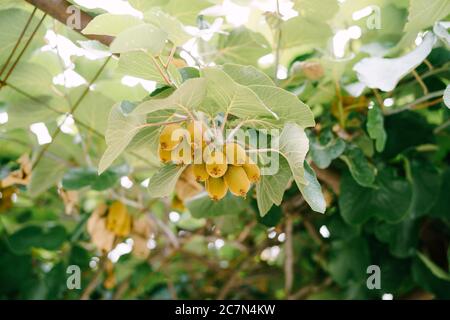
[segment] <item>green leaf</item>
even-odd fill
[[[144,102],[137,106],[133,112],[133,114],[137,114],[139,115],[146,114],[161,110],[170,109],[181,111],[186,114],[199,108],[203,101],[206,95],[206,83],[205,79],[199,78],[194,78],[186,81],[175,91],[171,95],[166,98],[158,99],[152,99]]]
[[[36,197],[44,192],[61,180],[63,176],[66,169],[66,164],[50,157],[42,157],[42,158],[34,169],[33,169],[30,183],[28,187],[28,192],[31,197]]]
[[[310,153],[313,161],[319,168],[324,169],[328,167],[334,159],[338,158],[344,151],[346,147],[344,140],[339,138],[330,140],[327,144],[323,145],[318,141],[311,141],[310,146]]]
[[[0,66],[2,67],[15,46],[20,35],[30,16],[30,13],[24,10],[13,8],[0,10],[0,30],[3,30],[0,33]],[[43,44],[44,28],[40,28],[37,32],[34,38],[34,41],[31,41],[30,45],[22,57],[22,61],[29,57],[31,55],[35,48]],[[32,27],[28,28],[24,34],[20,45],[23,46],[30,38],[34,28],[38,22],[38,17],[33,17],[30,24]]]
[[[25,227],[17,231],[9,237],[8,241],[11,249],[15,252],[20,254],[29,253],[32,248],[42,248],[48,250],[57,250],[67,239],[67,234],[64,227],[58,225],[53,227],[29,226]]]
[[[245,65],[256,65],[259,58],[271,52],[270,45],[263,35],[259,33],[250,30],[245,27],[240,27],[230,31],[229,35],[220,34],[218,41],[217,50],[210,55],[205,56],[219,64],[223,64],[229,62]]]
[[[148,24],[142,24],[127,29],[119,34],[111,44],[110,48],[113,53],[123,53],[133,51],[144,50],[153,55],[159,55],[165,45],[165,41],[167,40],[167,34],[163,31],[155,27]]]
[[[375,180],[376,169],[367,159],[364,155],[361,149],[351,146],[340,158],[346,163],[352,175],[356,182],[362,186],[367,187],[372,187]]]
[[[433,132],[433,128],[422,115],[411,111],[404,111],[385,118],[385,128],[387,135],[387,139],[385,148],[383,152],[383,157],[389,159],[415,146],[426,144],[435,144],[435,138]]]
[[[297,46],[325,46],[328,40],[333,34],[331,28],[325,23],[298,16],[290,19],[284,22],[281,27],[281,35],[282,33],[281,44],[282,48],[291,48]]]
[[[376,141],[375,147],[378,152],[383,152],[387,137],[386,133],[384,129],[384,119],[383,114],[380,108],[376,106],[372,107],[374,108],[369,109],[368,113],[367,124],[367,130],[370,137]]]
[[[126,101],[114,105],[109,116],[105,138],[108,146],[99,163],[98,170],[99,174],[103,173],[125,149],[140,129],[140,126],[145,123],[145,117],[138,115],[129,114],[129,110],[133,108],[132,104]]]
[[[300,100],[292,93],[278,87],[262,85],[252,85],[248,87],[253,91],[254,91],[264,104],[278,116],[278,120],[270,119],[265,119],[280,126],[289,121],[295,123],[303,128],[312,127],[315,125],[314,116],[310,108]]]
[[[35,63],[26,62],[22,62],[14,68],[14,71],[9,78],[8,82],[12,83],[16,87],[17,87],[31,95],[39,95],[52,94],[53,78],[46,68],[40,65]]]
[[[43,122],[54,121],[59,115],[45,106],[44,103],[52,104],[53,101],[57,101],[62,103],[57,110],[68,111],[66,103],[62,100],[55,99],[50,96],[36,96],[37,100],[28,98],[24,96],[14,92],[9,87],[3,87],[0,97],[1,100],[7,101],[6,106],[6,110],[8,114],[8,121],[6,124],[2,124],[2,127],[9,130],[17,128],[27,128],[32,124],[38,122]]]
[[[107,170],[99,176],[95,168],[70,168],[65,174],[62,180],[62,185],[64,189],[71,190],[77,190],[87,186],[90,186],[94,190],[100,191],[105,190],[113,186],[117,182],[119,177],[118,173],[112,170]]]
[[[401,258],[409,257],[414,255],[416,251],[416,247],[418,243],[420,226],[419,221],[411,218],[404,218],[401,222],[394,224],[380,222],[375,227],[375,234],[378,240],[388,244],[390,252],[396,257]]]
[[[236,82],[241,85],[246,86],[256,85],[271,86],[275,86],[275,83],[271,80],[269,76],[263,72],[252,66],[247,66],[236,64],[228,63],[223,65],[223,70]]]
[[[433,274],[438,278],[446,281],[450,281],[450,274],[447,272],[443,270],[433,262],[433,261],[423,254],[419,252],[417,252],[417,254],[420,259]]]
[[[144,23],[142,20],[136,17],[129,15],[121,15],[106,13],[94,17],[89,23],[82,31],[83,34],[107,35],[112,36],[116,36],[127,29]]]
[[[201,110],[215,116],[217,113],[222,112],[244,118],[255,118],[259,116],[277,117],[257,96],[249,87],[243,86],[235,82],[223,71],[217,68],[208,67],[201,70],[202,77],[206,80],[207,88],[207,94],[208,102],[203,105]]]
[[[155,81],[159,83],[165,83],[165,81],[154,62],[153,57],[149,54],[141,51],[132,52],[122,53],[120,56],[117,71],[124,75],[128,75],[140,78],[147,80]],[[178,78],[179,76],[176,67],[172,64],[170,64],[168,70],[173,77]],[[179,79],[176,79],[177,82],[180,82]]]
[[[346,286],[355,281],[364,281],[367,277],[366,271],[370,263],[370,255],[369,248],[366,238],[353,238],[343,241],[341,240],[332,242],[329,254],[328,270],[333,280],[342,286]]]
[[[241,211],[245,209],[246,205],[245,200],[239,197],[233,196],[232,194],[228,193],[224,198],[219,201],[212,201],[206,193],[202,193],[197,196],[191,199],[186,202],[186,206],[189,210],[194,218],[199,218],[212,217],[225,215],[232,214],[237,214]]]
[[[339,10],[339,5],[337,0],[323,0],[319,1],[313,0],[295,0],[294,8],[298,11],[301,16],[313,19],[324,21],[331,19]]]
[[[320,213],[324,213],[326,209],[326,203],[322,191],[320,184],[318,181],[315,173],[308,163],[305,160],[304,167],[304,178],[308,184],[299,184],[296,180],[297,185],[301,192],[304,199],[308,203],[312,210]]]
[[[348,223],[354,225],[358,225],[363,223],[372,217],[376,217],[385,221],[394,223],[400,221],[408,212],[412,199],[412,190],[411,186],[406,179],[397,176],[392,168],[385,168],[379,172],[375,185],[376,189],[363,187],[356,182],[349,173],[344,173],[341,178],[341,194],[339,200],[339,206],[342,217]]]
[[[450,189],[450,170],[448,167],[445,172],[441,176],[440,189],[438,193],[438,197],[434,205],[431,210],[430,215],[436,217],[444,218],[446,219],[450,218],[450,197],[448,196],[448,192]],[[440,184],[435,182],[436,185]]]
[[[129,0],[129,2],[133,7],[142,12],[149,10],[153,7],[159,7],[167,5],[170,0]]]
[[[435,204],[439,198],[440,188],[442,183],[440,174],[434,166],[424,161],[411,161],[411,173],[413,189],[413,197],[410,210],[412,217],[419,217],[427,214]]]
[[[309,147],[308,139],[303,129],[298,125],[291,123],[286,123],[279,137],[276,138],[274,145],[277,146],[280,153],[287,161],[292,172],[294,179],[299,187],[300,189],[300,185],[308,183],[305,177],[304,167],[304,163]]]
[[[111,111],[114,101],[108,98],[99,92],[93,91],[84,97],[81,101],[73,115],[77,119],[81,121],[90,127],[103,134],[108,126],[108,117]],[[85,89],[84,87],[80,87],[73,90],[69,95],[72,102],[77,101],[80,96]]]
[[[445,18],[446,16],[450,14],[450,5],[449,1],[445,0],[410,0],[408,20],[407,24],[405,26],[405,32],[417,32],[428,27],[432,26],[435,22]]]
[[[166,197],[170,195],[173,191],[175,187],[177,181],[180,176],[186,167],[187,166],[180,166],[173,164],[169,164],[160,168],[150,179],[148,188],[151,198],[157,198]]]
[[[260,216],[263,217],[267,214],[274,204],[278,207],[280,205],[285,191],[290,179],[292,175],[287,161],[284,157],[279,157],[279,167],[278,172],[272,175],[262,175],[259,182],[256,185],[257,206],[258,206]]]
[[[199,78],[200,77],[200,73],[198,69],[193,67],[183,67],[178,70],[182,78],[182,82],[184,82],[189,79],[195,78]]]
[[[71,162],[81,163],[84,161],[83,152],[80,145],[74,144],[74,137],[60,133],[52,142],[49,148],[43,155],[32,171],[30,184],[28,186],[28,194],[32,197],[36,197],[57,184],[62,178],[67,168]],[[53,132],[54,128],[50,127],[48,131]]]
[[[183,0],[170,0],[168,4],[162,8],[164,11],[175,17],[183,23],[186,24],[195,25],[197,17],[199,14],[199,12],[208,7],[212,6],[212,3],[206,0],[187,1]]]
[[[179,20],[169,15],[158,9],[154,8],[154,9],[144,12],[144,19],[148,22],[154,25],[160,29],[167,33],[168,38],[175,46],[180,46],[190,39],[192,37],[185,31],[184,27]]]

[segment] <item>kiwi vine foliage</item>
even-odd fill
[[[296,0],[292,1],[202,0],[128,0],[134,15],[108,13],[102,9],[79,8],[94,18],[80,34],[23,1],[1,1],[0,12],[0,299],[288,299],[380,299],[387,293],[398,299],[450,299],[450,165],[450,45],[449,26],[450,4],[448,0]],[[280,135],[269,140],[279,141],[279,171],[274,175],[255,178],[248,192],[217,193],[218,202],[210,199],[184,164],[162,164],[158,150],[161,129],[178,116],[201,118],[211,127],[253,129],[261,136],[264,129],[279,129]],[[381,269],[381,289],[367,288],[367,267],[374,265]],[[81,288],[69,289],[67,267],[80,266]],[[109,47],[84,36],[101,35],[116,37]],[[249,13],[249,19],[240,23],[226,9]],[[36,132],[48,130],[47,143],[40,144]]]

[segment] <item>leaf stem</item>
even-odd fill
[[[186,119],[182,119],[178,120],[168,121],[162,122],[148,123],[141,125],[135,128],[138,129],[139,129],[147,127],[151,127],[167,125],[171,124],[180,123],[186,121]]]
[[[166,72],[164,72],[157,60],[152,56],[151,57],[151,58],[154,64],[158,70],[158,71],[166,83],[167,85],[171,86],[173,85],[167,75]]]

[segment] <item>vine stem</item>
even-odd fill
[[[429,93],[428,89],[426,85],[419,74],[418,74],[416,70],[413,70],[412,73],[415,78],[421,87],[425,96],[426,95]]]
[[[423,96],[408,104],[401,108],[396,109],[387,111],[385,113],[386,115],[390,115],[398,113],[403,111],[412,109],[413,107],[422,103],[430,99],[436,98],[438,97],[442,98],[443,94],[444,94],[444,90],[440,90],[440,91],[433,92]]]
[[[75,112],[81,103],[84,98],[88,93],[89,92],[92,85],[98,78],[104,69],[111,58],[111,56],[109,56],[105,61],[104,63],[97,72],[93,78],[89,83],[86,88],[78,99],[70,110],[66,115],[64,119],[54,132],[51,137],[51,142],[47,144],[41,149],[36,158],[36,159],[33,164],[32,169],[34,169],[42,158],[42,157],[54,141],[56,137],[57,137],[61,130],[62,125],[69,116]]]
[[[171,50],[170,53],[170,54],[166,63],[164,64],[163,64],[165,69],[167,70],[169,66],[172,61],[177,48],[178,47],[174,45]]]
[[[10,69],[8,71],[0,86],[0,92],[4,85],[2,83],[5,83],[8,79],[12,73],[30,44],[39,29],[48,13],[44,13],[44,14],[28,39],[15,61],[12,65]]]
[[[37,10],[37,8],[35,7],[29,17],[16,42],[14,47],[0,71],[0,78],[3,74],[3,72],[4,72],[11,61],[14,55],[18,48],[20,43],[24,36]]]
[[[278,72],[280,59],[281,49],[281,35],[282,37],[280,26],[279,24],[277,27],[275,38],[276,37],[275,59],[275,63],[274,78],[276,83],[278,84],[279,80],[278,79]],[[279,0],[276,0],[276,12],[278,17],[282,16],[281,15],[280,13]]]
[[[149,127],[161,126],[166,125],[180,123],[186,121],[186,118],[183,119],[170,121],[161,122],[149,123],[144,124],[140,126],[136,127],[136,129],[139,129]]]
[[[172,84],[169,78],[168,78],[166,74],[161,67],[157,60],[152,56],[151,57],[151,58],[154,64],[158,70],[158,71],[166,83],[167,85],[171,86]]]

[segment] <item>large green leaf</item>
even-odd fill
[[[320,168],[324,169],[328,167],[334,159],[338,158],[344,151],[346,147],[344,140],[338,138],[336,139],[332,139],[325,144],[321,144],[318,140],[314,141],[310,141],[310,154],[314,163]]]
[[[148,188],[150,196],[153,198],[167,197],[172,193],[175,187],[177,181],[180,176],[186,167],[173,164],[169,164],[160,168],[150,179]]]
[[[111,51],[115,53],[123,53],[133,51],[144,50],[150,54],[157,55],[161,52],[165,45],[165,41],[167,40],[167,34],[163,31],[149,24],[141,24],[136,26],[129,28],[117,35],[117,36],[110,46]]]
[[[144,23],[142,20],[136,17],[129,15],[121,15],[106,13],[94,17],[89,23],[82,31],[83,34],[90,34],[103,35],[116,36],[127,29]]]
[[[114,101],[108,98],[99,92],[94,91],[86,95],[79,104],[74,114],[75,118],[81,121],[90,127],[103,134],[108,126],[108,117],[111,111]],[[77,88],[70,93],[69,97],[73,103],[78,100],[79,97],[85,89],[84,87]]]
[[[220,64],[230,62],[246,65],[256,65],[259,58],[271,52],[270,46],[268,42],[262,34],[250,30],[244,27],[240,27],[232,30],[229,34],[225,35],[221,34],[218,41],[217,51],[213,53],[214,54],[208,57]]]
[[[386,141],[387,137],[386,133],[384,129],[384,119],[382,111],[379,107],[374,106],[373,108],[369,109],[368,113],[367,126],[367,131],[370,137],[376,141],[375,145],[378,152],[382,152],[384,148]]]
[[[308,139],[303,129],[299,126],[293,123],[286,123],[281,133],[275,142],[275,145],[278,145],[278,149],[280,153],[287,161],[297,185],[306,184],[308,183],[304,176],[304,163],[309,147]]]
[[[229,193],[220,201],[212,201],[206,193],[203,193],[187,201],[186,205],[189,210],[194,217],[198,218],[219,216],[233,214],[237,214],[241,211],[245,209],[246,203],[244,199],[234,196]]]
[[[62,179],[62,185],[64,189],[71,190],[77,190],[87,186],[89,186],[94,190],[100,191],[105,190],[113,186],[117,181],[118,183],[119,174],[112,170],[108,170],[98,176],[97,170],[94,168],[85,167],[87,168],[79,167],[81,168],[72,168],[67,171]]]
[[[403,218],[408,212],[412,199],[412,190],[411,186],[406,179],[397,176],[392,168],[385,168],[379,172],[375,185],[376,189],[363,187],[356,182],[349,173],[344,173],[341,179],[341,194],[339,200],[339,207],[342,216],[347,223],[356,225],[363,223],[372,217],[376,217],[387,222],[397,222]]]
[[[326,209],[326,202],[324,197],[322,193],[321,185],[318,181],[315,173],[308,163],[305,160],[304,167],[304,178],[307,184],[300,184],[296,181],[302,195],[305,200],[313,210],[320,213],[324,213]]]
[[[411,174],[413,189],[413,197],[410,210],[412,217],[418,217],[426,215],[438,200],[441,186],[442,178],[437,169],[428,163],[423,161],[412,161],[410,166],[411,168]]]
[[[446,219],[450,218],[450,197],[448,196],[448,192],[450,188],[450,170],[448,167],[445,172],[441,176],[441,183],[434,183],[440,185],[440,188],[438,193],[438,197],[434,205],[431,210],[430,215],[437,217],[446,218]]]
[[[223,64],[223,70],[236,82],[244,86],[256,85],[269,86],[275,86],[275,84],[268,75],[253,66],[247,66],[236,64],[231,63]]]
[[[170,0],[163,8],[164,11],[175,17],[183,23],[191,25],[195,25],[197,17],[202,10],[213,5],[210,1],[206,0],[187,1],[183,0]]]
[[[43,248],[49,250],[54,250],[58,249],[67,238],[67,234],[65,228],[59,225],[51,227],[28,226],[21,229],[16,232],[10,236],[8,240],[10,248],[15,252],[20,254],[29,253],[32,248]]]
[[[405,27],[405,32],[417,32],[425,28],[432,26],[437,21],[443,19],[450,14],[450,2],[446,0],[410,0],[409,12],[408,21]]]
[[[183,25],[175,18],[169,15],[158,9],[152,9],[144,13],[144,19],[148,22],[156,26],[167,33],[169,39],[174,45],[179,46],[183,44],[191,38],[191,37],[185,30]]]
[[[284,157],[279,157],[279,169],[275,174],[271,175],[262,175],[260,181],[256,185],[257,204],[259,211],[261,217],[265,216],[274,204],[278,207],[280,205],[286,188],[292,175],[287,161]]]
[[[83,152],[80,145],[74,144],[74,137],[69,135],[59,134],[52,142],[50,146],[37,163],[32,171],[30,184],[28,186],[28,194],[32,197],[36,197],[57,184],[62,178],[65,172],[72,162],[79,163],[84,163]],[[54,128],[50,127],[48,131],[53,132]],[[42,149],[37,149],[36,155],[41,150]],[[44,146],[39,147],[43,148]]]
[[[144,12],[151,9],[152,7],[156,7],[163,6],[168,4],[170,0],[129,0],[129,2],[133,7],[142,12]]]
[[[295,0],[294,3],[295,3],[294,8],[298,11],[301,16],[313,19],[325,21],[331,19],[337,12],[339,8],[338,0],[324,0],[320,1],[312,0]]]
[[[24,10],[13,8],[0,10],[0,65],[1,68],[12,51],[30,15],[30,13]],[[22,59],[24,60],[29,57],[33,50],[35,48],[43,44],[44,28],[41,27],[37,32],[27,51],[26,50]],[[38,22],[38,18],[34,17],[29,27],[26,31],[21,41],[21,47],[29,40],[34,28]]]
[[[419,221],[408,217],[399,222],[400,223],[393,224],[382,222],[378,223],[375,228],[375,235],[380,241],[388,244],[390,252],[395,256],[400,258],[404,258],[412,256],[415,254],[419,238],[419,232],[420,226]]]
[[[208,67],[201,70],[201,75],[206,80],[207,88],[207,93],[208,103],[206,103],[202,106],[202,110],[212,115],[222,112],[244,118],[255,118],[259,116],[264,116],[277,118],[276,114],[269,109],[257,96],[250,88],[237,83],[223,71],[217,68]]]
[[[367,187],[372,187],[375,180],[376,169],[367,159],[363,153],[358,147],[350,146],[344,154],[340,157],[348,166],[349,170],[356,182],[362,186]]]
[[[151,55],[145,52],[140,51],[131,52],[123,53],[120,56],[117,71],[124,75],[128,75],[144,79],[149,80],[155,81],[159,83],[165,83],[165,80],[159,71]],[[171,63],[168,68],[168,71],[177,83],[181,82],[180,80],[180,76],[177,71],[176,67]]]
[[[58,160],[51,157],[43,157],[35,168],[33,169],[30,183],[28,187],[28,192],[30,196],[35,197],[41,194],[47,190],[61,180],[63,176],[66,169],[66,164],[63,162]]]
[[[35,63],[26,62],[22,62],[17,65],[9,78],[8,82],[10,83],[31,95],[48,95],[52,94],[52,76],[45,67]]]
[[[291,93],[275,86],[259,85],[252,85],[248,87],[251,88],[263,102],[266,106],[272,110],[279,117],[276,121],[272,118],[266,119],[269,121],[282,127],[283,124],[289,121],[295,123],[303,128],[312,127],[315,125],[314,116],[311,110],[308,106],[298,99],[298,97]]]
[[[370,255],[369,248],[366,238],[351,238],[344,241],[340,240],[332,243],[329,255],[329,259],[328,270],[331,276],[339,285],[344,286],[348,285],[352,282],[365,280],[367,276],[366,271],[367,268],[370,264]]]
[[[327,43],[328,39],[332,37],[333,34],[331,28],[325,23],[298,16],[290,19],[284,22],[281,27],[281,44],[283,48],[289,48],[297,46],[323,46]]]
[[[126,102],[121,102],[114,105],[109,116],[107,129],[105,137],[107,145],[107,148],[99,162],[98,169],[99,174],[103,173],[124,150],[139,131],[145,122],[145,118],[140,115],[129,114],[129,112],[133,107],[132,103]]]
[[[171,109],[180,111],[186,114],[200,107],[206,95],[206,83],[205,79],[199,78],[193,78],[186,81],[174,92],[166,98],[158,99],[152,99],[144,102],[137,106],[133,112],[133,114],[138,115],[146,114],[165,109]]]

